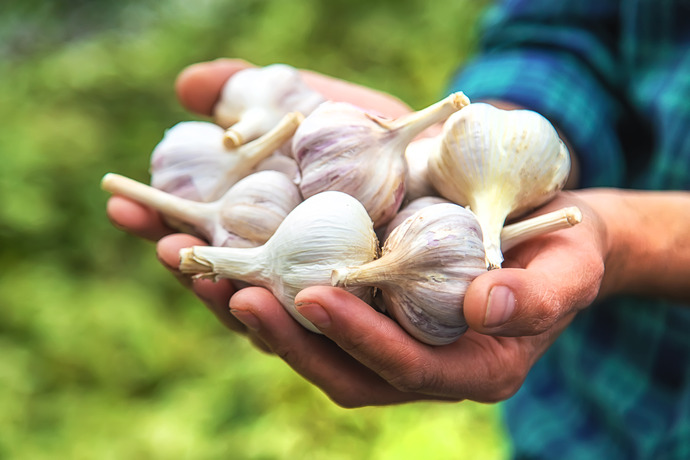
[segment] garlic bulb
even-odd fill
[[[440,203],[424,207],[413,214],[393,230],[384,244],[380,258],[362,265],[339,268],[333,271],[331,281],[333,286],[349,288],[360,286],[372,286],[381,289],[385,309],[410,335],[427,344],[440,345],[451,343],[461,336],[468,327],[463,314],[464,295],[470,283],[479,275],[486,272],[485,253],[481,228],[474,214],[464,207],[451,203]],[[505,244],[511,247],[527,238],[574,225],[582,218],[578,209],[567,209],[524,221],[508,233],[515,243],[506,238]]]
[[[500,244],[501,230],[507,218],[515,217],[548,201],[564,186],[570,170],[570,160],[568,150],[559,137],[554,127],[540,114],[527,110],[502,110],[487,104],[475,103],[450,116],[444,125],[440,147],[429,157],[428,171],[431,181],[441,195],[456,203],[470,207],[477,217],[482,227],[488,268],[499,268],[503,259]]]
[[[407,164],[408,172],[406,177],[405,188],[406,192],[405,199],[408,201],[412,201],[418,198],[438,195],[428,176],[428,159],[432,151],[438,148],[436,143],[440,142],[440,136],[426,137],[412,141],[407,147],[405,151],[405,159]]]
[[[284,220],[274,234],[264,245],[254,248],[223,248],[199,246],[183,249],[180,253],[181,259],[180,270],[184,273],[193,274],[202,277],[235,279],[270,289],[290,314],[306,328],[318,333],[314,326],[297,312],[293,300],[299,291],[307,287],[317,285],[329,285],[331,272],[340,267],[363,264],[375,259],[378,254],[378,244],[371,220],[363,206],[354,198],[342,192],[328,191],[310,197],[294,209]],[[369,303],[372,297],[372,289],[362,285],[347,290]]]
[[[300,188],[305,198],[326,190],[338,190],[354,196],[366,207],[376,227],[386,224],[399,208],[404,196],[407,167],[404,156],[406,147],[417,135],[430,126],[445,119],[452,113],[470,103],[462,93],[455,93],[423,110],[407,114],[394,120],[388,120],[371,114],[349,103],[337,102],[324,102],[304,120],[295,133],[292,143],[293,154],[299,165],[302,175]]]
[[[223,144],[224,129],[211,123],[194,121],[179,123],[167,131],[163,139],[154,149],[151,159],[151,184],[156,188],[191,200],[207,202],[217,200],[235,183],[252,172],[259,162],[271,155],[292,136],[303,117],[298,112],[285,115],[274,129],[254,141],[231,150],[226,149]]]
[[[214,246],[247,247],[254,247],[265,243],[285,218],[302,200],[299,190],[292,180],[282,173],[275,171],[262,171],[250,175],[242,179],[232,187],[218,200],[206,203],[184,199],[120,175],[110,173],[105,175],[100,184],[104,190],[127,197],[159,211],[170,225],[178,230],[200,236]]]
[[[322,95],[308,87],[303,81],[297,69],[284,64],[274,64],[263,67],[243,69],[230,77],[223,87],[220,99],[214,109],[214,121],[227,129],[224,136],[224,141],[228,147],[236,147],[259,137],[273,128],[286,113],[298,112],[305,116],[312,112],[325,99]]]

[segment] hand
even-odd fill
[[[179,249],[206,243],[189,235],[177,234],[163,222],[158,213],[135,202],[119,196],[112,196],[107,205],[107,214],[115,226],[134,235],[153,241],[157,241],[157,255],[162,264],[172,272],[180,282],[191,289],[218,318],[225,325],[232,330],[245,333],[246,328],[229,313],[228,304],[230,297],[235,291],[229,280],[222,280],[216,283],[206,280],[192,280],[178,271]],[[176,92],[183,106],[192,112],[205,116],[210,116],[219,97],[221,89],[229,77],[238,71],[251,66],[249,62],[233,59],[221,59],[215,61],[196,64],[189,67],[180,74],[176,83]],[[361,107],[389,117],[397,117],[411,110],[405,104],[389,95],[347,82],[309,71],[303,71],[302,75],[306,83],[330,100],[351,102]]]
[[[604,263],[607,253],[607,229],[599,214],[588,204],[599,200],[596,193],[567,192],[562,194],[539,213],[575,204],[583,211],[583,222],[575,227],[531,240],[507,252],[504,268],[481,275],[470,286],[465,296],[464,311],[471,329],[455,343],[440,347],[427,346],[413,339],[392,320],[343,290],[327,287],[314,287],[303,290],[296,298],[297,309],[318,327],[324,336],[310,333],[293,321],[268,291],[260,288],[244,289],[232,297],[230,305],[234,315],[252,329],[258,338],[303,376],[318,386],[338,404],[348,407],[389,404],[422,399],[496,401],[506,399],[518,390],[531,367],[579,311],[592,303],[598,295],[604,275]],[[512,294],[502,291],[500,287],[507,288]]]

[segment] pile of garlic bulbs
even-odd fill
[[[501,268],[502,250],[538,235],[574,225],[582,219],[576,207],[507,225],[506,219],[515,218],[546,203],[563,187],[570,168],[568,151],[551,124],[539,114],[527,110],[503,111],[487,104],[473,103],[462,93],[454,93],[427,108],[389,120],[347,103],[329,101],[305,85],[296,69],[282,63],[240,71],[228,79],[214,113],[214,122],[188,121],[169,129],[151,155],[151,186],[112,173],[104,176],[101,188],[158,210],[172,228],[202,237],[211,244],[182,249],[180,271],[197,277],[226,278],[269,288],[296,320],[313,332],[319,331],[296,311],[293,298],[301,289],[316,285],[341,286],[392,317],[415,338],[427,344],[442,345],[456,341],[467,329],[462,310],[464,294],[472,280],[489,269]],[[428,127],[443,122],[442,133],[433,138],[419,138]]]

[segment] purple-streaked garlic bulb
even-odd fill
[[[455,342],[468,328],[463,312],[463,305],[465,293],[471,282],[478,276],[487,271],[482,231],[476,216],[466,208],[452,203],[440,203],[421,208],[392,230],[383,246],[381,258],[362,265],[339,268],[333,271],[331,281],[333,286],[350,288],[360,286],[371,286],[380,289],[386,311],[412,336],[425,343],[433,345],[443,345]],[[529,237],[533,237],[574,225],[582,219],[578,208],[567,208],[546,215],[528,219],[515,225],[512,230],[506,225],[508,232],[504,245],[512,247]]]
[[[110,173],[105,175],[101,183],[102,188],[109,192],[127,197],[158,211],[173,228],[201,237],[214,246],[243,247],[255,247],[265,243],[285,218],[302,200],[298,187],[292,180],[282,173],[275,171],[260,171],[252,174],[242,179],[231,187],[220,199],[212,202],[198,202],[182,198],[120,175]]]
[[[319,285],[329,286],[331,273],[336,268],[365,264],[378,256],[378,241],[373,229],[373,224],[362,204],[348,194],[335,191],[327,191],[308,198],[293,210],[264,245],[254,248],[225,248],[198,246],[181,250],[180,270],[185,273],[207,278],[226,278],[264,287],[270,290],[292,316],[306,328],[318,333],[314,326],[296,311],[294,299],[298,292],[307,287]],[[346,289],[368,303],[372,300],[373,290],[365,285]]]
[[[235,183],[252,172],[260,162],[270,156],[291,138],[303,117],[298,113],[288,113],[273,129],[256,140],[233,149],[227,149],[223,144],[224,130],[211,123],[198,121],[182,122],[170,128],[153,151],[151,158],[151,185],[156,188],[190,200],[208,202],[217,200]]]
[[[443,121],[452,113],[470,103],[462,93],[455,93],[423,110],[410,113],[393,120],[381,118],[351,104],[342,102],[325,102],[305,118],[293,137],[292,150],[302,173],[300,188],[305,198],[327,190],[338,190],[354,196],[366,207],[376,227],[386,224],[398,210],[405,195],[405,180],[407,169],[405,158],[405,148],[414,138],[433,124]]]
[[[393,230],[383,246],[381,258],[363,265],[339,268],[332,273],[332,284],[339,287],[372,286],[381,290],[386,310],[407,332],[424,343],[439,345],[453,342],[465,332],[467,326],[462,310],[465,291],[473,279],[486,271],[481,229],[474,215],[463,207],[450,203],[442,203],[426,207],[418,211]]]
[[[453,114],[444,124],[440,147],[429,157],[428,174],[439,194],[454,202],[470,208],[474,212],[482,226],[488,268],[499,268],[503,259],[500,243],[501,230],[507,218],[516,217],[549,201],[563,188],[570,172],[570,159],[568,150],[549,121],[537,112],[526,110],[503,110],[485,103],[474,103]]]
[[[326,99],[320,94],[308,87],[302,79],[297,69],[285,64],[274,64],[263,67],[243,69],[230,77],[223,87],[220,99],[214,109],[214,119],[217,124],[225,128],[224,141],[228,147],[236,147],[259,137],[274,128],[283,116],[291,112],[298,112],[306,116]]]

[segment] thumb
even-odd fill
[[[576,299],[571,290],[558,285],[545,274],[535,274],[531,270],[512,268],[503,268],[490,271],[476,278],[469,287],[465,295],[464,304],[464,315],[470,327],[478,332],[491,335],[513,336],[534,335],[539,334],[551,328],[562,317],[569,314],[575,309]]]

